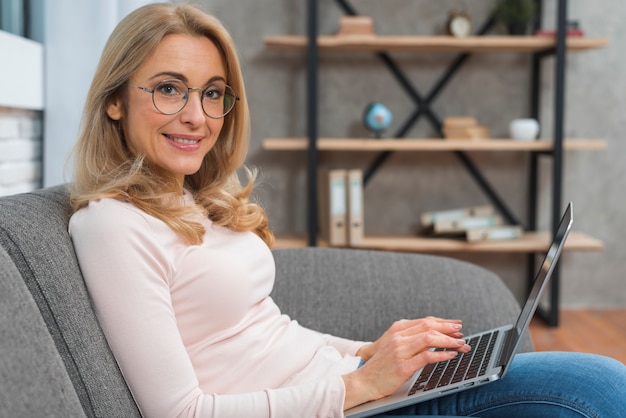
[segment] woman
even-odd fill
[[[245,187],[239,182],[236,171],[243,166],[247,148],[249,118],[243,80],[233,42],[219,22],[194,7],[152,4],[134,11],[117,26],[106,45],[89,92],[81,130],[75,150],[75,176],[72,192],[74,212],[69,225],[78,258],[103,331],[142,413],[146,416],[257,417],[339,417],[349,407],[388,395],[425,364],[444,360],[471,349],[462,338],[461,321],[432,318],[398,321],[374,343],[355,342],[305,329],[282,314],[269,296],[274,281],[274,266],[270,249],[273,240],[264,211],[250,200],[254,179],[252,172]],[[525,382],[533,378],[547,380],[551,370],[531,371],[544,356],[538,354],[517,358],[506,380],[397,412],[408,414],[484,414],[528,416],[529,403],[553,417],[560,411],[590,410],[593,417],[624,411],[626,374],[619,363],[591,356],[583,358],[586,365],[600,367],[605,375],[613,375],[613,404],[580,395],[579,381],[601,388],[583,369],[573,371],[563,399],[556,398],[554,385],[538,388]],[[581,361],[572,355],[553,355],[551,364]],[[450,349],[435,352],[433,347]]]

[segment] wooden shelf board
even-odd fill
[[[517,52],[537,52],[547,50],[555,46],[555,41],[553,37],[533,36],[475,36],[463,38],[458,38],[450,36],[388,36],[366,35],[334,36],[318,36],[318,45],[321,50],[342,51],[428,51],[451,52],[500,52],[504,51]],[[307,47],[307,36],[266,36],[264,40],[266,47],[273,49],[301,50]],[[568,37],[567,42],[568,50],[577,51],[605,47],[608,43],[608,38]]]
[[[448,252],[487,252],[522,253],[543,252],[547,250],[551,240],[549,232],[527,232],[520,239],[505,241],[493,241],[469,243],[462,240],[439,238],[432,238],[413,236],[366,236],[361,244],[350,248],[371,249],[392,251],[433,253]],[[572,231],[567,239],[564,250],[569,251],[600,251],[604,249],[604,244],[599,240],[583,233]],[[305,239],[296,237],[277,238],[274,248],[289,248],[306,246]],[[329,245],[325,242],[319,242],[318,246],[325,247]]]
[[[494,139],[478,140],[456,139],[378,139],[356,138],[347,139],[343,138],[318,138],[317,143],[318,150],[329,151],[442,151],[553,151],[553,142],[548,140],[526,141],[518,141],[507,139]],[[263,141],[263,148],[267,150],[304,151],[308,148],[308,141],[304,138],[268,138]],[[594,139],[578,139],[574,140],[565,140],[563,146],[565,150],[601,150],[606,148],[606,141]]]
[[[375,248],[388,250],[405,251],[442,252],[520,252],[525,253],[546,251],[550,243],[550,234],[546,232],[527,232],[520,239],[505,241],[491,241],[470,243],[460,240],[437,238],[409,237],[365,237],[359,248]],[[599,251],[603,249],[603,242],[579,232],[571,232],[565,245],[564,250],[589,251]]]

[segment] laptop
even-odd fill
[[[468,389],[495,381],[504,377],[515,355],[522,337],[526,331],[539,303],[541,295],[554,270],[573,222],[573,207],[570,201],[561,219],[557,231],[541,265],[525,304],[515,324],[507,325],[466,337],[466,341],[473,349],[467,354],[460,353],[453,360],[429,364],[420,370],[394,393],[382,399],[365,403],[345,411],[345,416],[351,418],[367,417]]]

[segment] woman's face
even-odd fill
[[[113,119],[121,122],[129,149],[136,155],[142,154],[154,165],[175,178],[181,187],[185,175],[190,175],[198,171],[206,154],[212,149],[223,125],[224,118],[215,119],[209,118],[202,110],[200,90],[189,90],[188,102],[181,111],[172,115],[166,115],[158,111],[153,104],[151,94],[140,89],[128,86],[127,102],[123,104],[120,98],[108,106],[107,113]],[[176,79],[184,81],[189,88],[204,88],[216,81],[227,82],[224,62],[215,44],[209,38],[175,34],[166,36],[131,78],[128,84],[153,89],[161,80]]]

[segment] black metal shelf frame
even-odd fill
[[[566,41],[567,0],[558,0],[556,20],[556,43],[554,48],[533,54],[531,68],[531,103],[530,116],[538,119],[540,112],[540,95],[541,61],[547,57],[555,57],[554,86],[554,126],[553,135],[554,147],[552,152],[530,152],[529,172],[528,215],[527,230],[537,229],[539,170],[539,157],[544,156],[552,157],[552,206],[551,217],[552,233],[556,232],[561,213],[562,176],[563,172],[562,162],[563,154]],[[317,176],[318,156],[317,142],[318,134],[318,37],[318,0],[308,0],[307,39],[307,135],[308,139],[307,160],[307,197],[308,201],[307,228],[309,246],[317,246],[318,216]],[[420,118],[426,117],[443,139],[442,122],[430,106],[450,80],[470,57],[471,53],[461,53],[451,63],[426,96],[422,95],[388,53],[382,52],[376,54],[417,106],[393,137],[403,138]],[[522,224],[465,153],[461,151],[454,151],[460,162],[507,221],[513,224]],[[556,327],[559,322],[559,271],[557,266],[551,281],[548,309],[540,308],[537,313],[551,326]],[[379,154],[364,172],[364,185],[368,182],[393,152],[387,151]],[[532,287],[536,266],[536,254],[529,254],[527,262],[528,286]],[[346,0],[336,0],[339,7],[348,15],[358,15],[356,9]],[[491,30],[496,21],[491,15],[475,35],[485,35]],[[543,0],[535,0],[538,12],[543,10]],[[535,29],[540,27],[541,15],[537,15]]]

